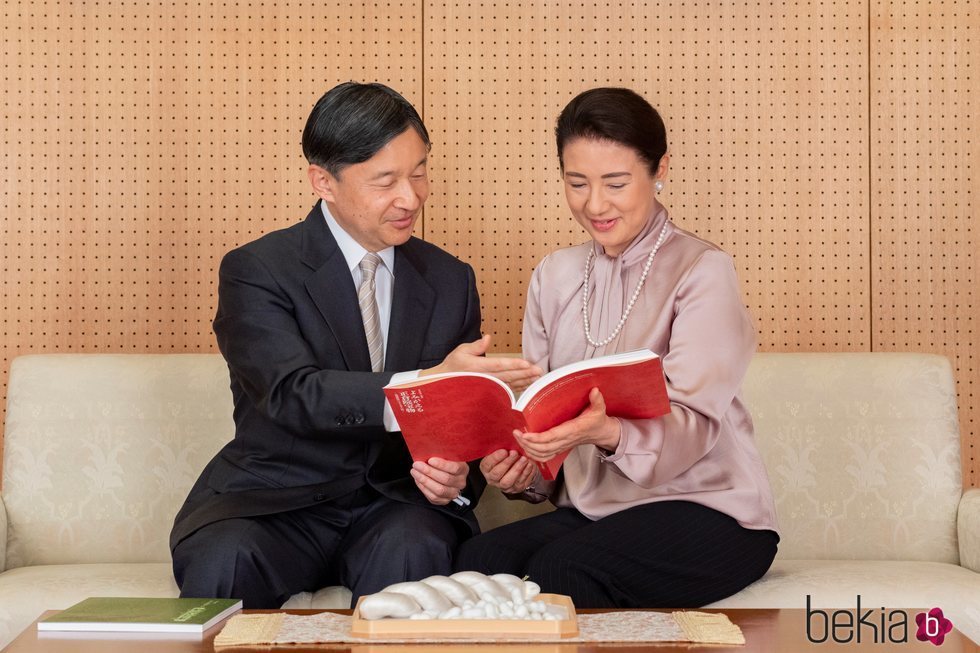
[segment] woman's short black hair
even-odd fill
[[[555,131],[560,166],[564,171],[563,150],[566,144],[577,138],[585,138],[612,141],[632,148],[647,164],[652,175],[656,173],[661,159],[667,150],[666,128],[661,117],[655,108],[636,92],[625,88],[603,87],[583,92],[574,98],[562,111],[557,120]]]
[[[406,99],[391,88],[379,83],[345,82],[329,90],[318,100],[307,121],[302,138],[303,153],[310,163],[324,168],[336,178],[345,167],[368,160],[390,141],[409,128],[414,128],[428,149],[430,145],[429,135],[418,113]]]

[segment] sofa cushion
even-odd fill
[[[5,645],[46,610],[64,609],[85,598],[94,596],[177,597],[178,593],[170,563],[131,563],[127,564],[87,564],[45,565],[17,568],[0,573],[0,646]]]
[[[980,641],[980,585],[977,574],[957,565],[931,562],[820,560],[777,560],[763,578],[737,594],[705,607],[746,608],[805,608],[807,593],[811,596],[811,606],[823,608],[856,608],[856,596],[861,595],[862,612],[866,608],[925,608],[940,607],[956,628],[975,641]]]
[[[941,356],[897,353],[769,354],[756,354],[744,383],[744,397],[755,422],[757,442],[770,475],[782,537],[778,557],[785,559],[841,559],[930,560],[957,564],[959,558],[956,536],[957,507],[962,492],[959,431],[954,380],[948,360]]]
[[[106,562],[170,562],[168,536],[175,515],[205,463],[233,436],[232,404],[227,368],[219,355],[151,355],[67,354],[18,357],[12,364],[7,399],[7,415],[4,442],[3,494],[8,522],[6,569],[27,565]]]
[[[175,597],[179,595],[170,563],[101,563],[91,564],[43,565],[17,568],[0,573],[0,648],[4,647],[46,610],[64,609],[90,596]],[[313,592],[300,592],[289,599],[280,607],[288,609],[300,608],[343,609],[350,607],[351,592],[344,587],[332,586]]]

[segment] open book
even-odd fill
[[[471,461],[500,449],[523,451],[513,436],[513,431],[542,432],[577,416],[589,405],[589,393],[594,386],[602,392],[609,416],[628,418],[653,418],[670,412],[670,406],[660,358],[647,348],[585,360],[549,372],[533,383],[516,399],[508,386],[491,375],[464,372],[433,375],[383,388],[413,459],[423,461],[434,456],[450,460]],[[568,452],[538,465],[545,480],[553,480]]]

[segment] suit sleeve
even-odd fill
[[[740,387],[755,349],[755,331],[740,295],[733,261],[726,253],[714,250],[703,253],[681,283],[677,292],[668,351],[662,360],[672,411],[659,419],[620,419],[623,434],[616,452],[604,459],[641,487],[651,488],[668,482],[684,473],[707,453],[718,440],[722,420]]]
[[[461,330],[461,336],[456,345],[468,342],[472,342],[481,338],[482,334],[481,327],[481,315],[480,300],[476,283],[475,274],[472,267],[468,264],[464,264],[466,269],[467,285],[466,292],[467,296],[463,324]]]
[[[243,249],[236,249],[226,254],[219,268],[218,310],[213,325],[219,348],[231,370],[258,411],[270,420],[300,437],[349,436],[361,432],[337,423],[337,416],[350,415],[358,426],[382,426],[384,401],[382,389],[392,374],[320,369],[313,352],[304,338],[294,316],[295,306],[259,257]]]

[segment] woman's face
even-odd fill
[[[574,217],[603,248],[608,256],[619,256],[639,233],[653,214],[656,205],[654,181],[666,178],[668,155],[662,158],[656,175],[651,175],[647,164],[631,147],[612,141],[577,137],[566,144],[563,151],[565,192],[569,207]]]

